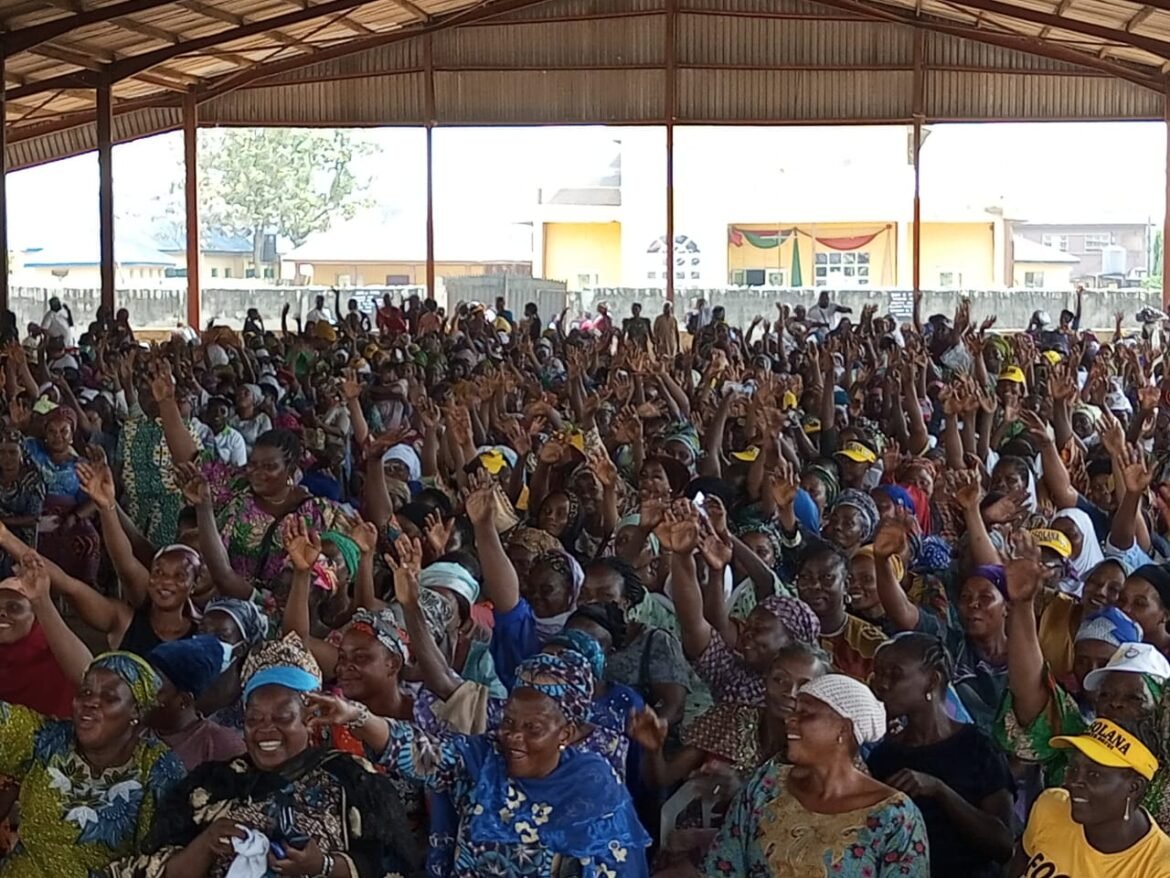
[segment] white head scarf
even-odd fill
[[[413,447],[405,443],[401,443],[391,447],[383,456],[383,464],[395,459],[401,462],[407,467],[410,481],[419,481],[422,474],[421,461],[417,452]]]
[[[1091,520],[1085,512],[1079,509],[1070,507],[1057,511],[1052,521],[1063,518],[1072,522],[1081,534],[1082,547],[1079,553],[1069,556],[1069,565],[1077,579],[1082,581],[1094,568],[1104,560],[1103,552]]]
[[[841,716],[851,721],[854,735],[859,746],[863,744],[876,742],[885,735],[887,728],[887,717],[885,707],[874,695],[868,686],[850,677],[840,674],[828,674],[804,684],[798,694],[807,694],[825,703]]]

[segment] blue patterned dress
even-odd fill
[[[700,873],[706,876],[734,876],[738,878],[930,878],[927,836],[921,813],[908,797],[898,792],[875,805],[839,814],[821,814],[808,811],[784,786],[791,767],[772,760],[762,766],[735,796]]]
[[[451,794],[458,817],[453,878],[554,878],[567,858],[577,860],[582,878],[642,878],[647,875],[646,850],[651,840],[637,819],[630,796],[610,764],[596,754],[569,749],[563,752],[559,766],[546,778],[521,780],[508,777],[504,758],[498,751],[494,735],[454,736],[445,741],[434,740],[411,723],[389,720],[391,738],[379,762],[425,784],[430,792]]]

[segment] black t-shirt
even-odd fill
[[[977,806],[986,797],[1000,790],[1012,791],[1014,786],[1005,755],[988,736],[972,725],[965,725],[960,731],[944,741],[925,747],[907,747],[888,737],[873,750],[866,761],[874,778],[883,782],[898,770],[909,769],[939,778],[967,801]],[[990,859],[977,847],[960,836],[942,807],[936,800],[915,798],[914,802],[922,812],[929,839],[931,871],[933,878],[999,878],[1004,865]]]

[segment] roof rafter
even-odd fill
[[[0,35],[0,47],[8,56],[64,35],[76,29],[96,24],[104,23],[112,19],[173,4],[175,0],[125,0],[119,3],[82,11],[37,25],[11,31]]]
[[[1140,49],[1161,58],[1170,58],[1170,42],[1135,34],[1075,19],[1071,19],[1021,6],[1017,6],[997,0],[955,0],[960,5],[1006,18],[1026,21],[1051,28],[1084,35]]]

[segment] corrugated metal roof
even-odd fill
[[[182,91],[192,86],[201,99],[201,124],[367,125],[424,123],[432,92],[436,124],[656,123],[666,120],[668,40],[673,39],[675,117],[680,123],[779,124],[911,121],[916,33],[924,31],[925,113],[929,120],[1069,119],[1146,119],[1162,117],[1163,65],[1170,64],[1170,14],[1124,0],[669,0],[615,0],[327,0],[305,7],[282,0],[180,0],[110,22],[96,21],[103,4],[128,0],[99,0],[77,15],[84,25],[10,55],[7,115],[10,167],[20,167],[93,148],[91,72],[80,68],[80,54],[128,75],[114,86],[117,137],[121,140],[178,127]],[[7,25],[52,27],[69,16],[37,7],[40,0],[0,0],[0,19],[11,9]],[[198,50],[166,57],[194,39]],[[18,28],[0,36],[0,44],[21,38]],[[73,71],[82,79],[52,80]]]

